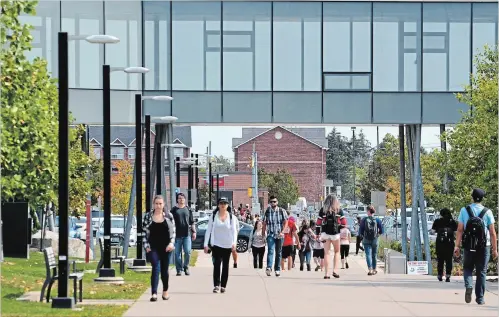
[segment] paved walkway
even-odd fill
[[[211,258],[200,251],[197,266],[191,269],[191,276],[170,276],[170,301],[149,302],[150,290],[145,293],[129,310],[124,316],[454,316],[497,316],[498,309],[497,282],[495,286],[495,294],[487,292],[486,297],[487,305],[479,306],[474,303],[468,304],[464,303],[464,289],[461,278],[456,277],[451,283],[439,283],[434,277],[422,276],[392,275],[379,274],[372,277],[367,276],[364,257],[350,255],[350,270],[340,270],[341,279],[324,280],[322,272],[300,272],[297,268],[290,272],[284,271],[279,279],[275,276],[267,277],[264,271],[252,269],[252,259],[250,254],[239,254],[238,269],[231,268],[226,294],[212,294],[212,271]]]

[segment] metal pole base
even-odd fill
[[[114,268],[101,268],[99,271],[99,277],[112,277],[114,278],[116,276]]]
[[[76,308],[75,307],[74,297],[57,297],[52,299],[52,308],[72,309]]]
[[[146,260],[144,259],[134,259],[133,262],[133,267],[144,266],[146,266]]]

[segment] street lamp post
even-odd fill
[[[196,196],[196,206],[195,210],[198,211],[199,209],[200,200],[199,197],[199,169],[198,165],[199,161],[199,155],[197,154],[195,154],[195,166],[196,164],[195,173],[195,177],[194,181]]]
[[[58,296],[52,300],[52,308],[73,308],[75,303],[72,297],[68,297],[68,283],[69,263],[68,259],[69,229],[68,216],[69,218],[69,99],[68,40],[84,40],[90,43],[97,44],[109,44],[118,43],[119,39],[115,37],[107,35],[75,36],[69,37],[67,32],[58,32],[58,58],[59,80],[59,108],[58,121],[59,127],[59,146],[58,161],[59,165],[58,194],[59,216],[59,241],[58,270],[59,274],[58,283]]]
[[[145,152],[145,166],[146,164],[145,173],[145,192],[146,196],[145,203],[146,211],[148,212],[152,210],[151,201],[152,196],[151,191],[151,140],[150,136],[151,132],[151,119],[150,115],[145,115],[145,129],[146,133],[145,141],[146,139]],[[142,246],[140,246],[140,254],[142,257]],[[138,252],[137,257],[140,256]],[[137,251],[137,253],[139,249],[139,245]]]
[[[217,204],[218,202],[219,197],[220,199],[219,190],[219,178],[220,176],[218,172],[216,175],[216,179],[217,183],[216,186],[217,192],[216,191]]]
[[[352,127],[352,135],[353,133],[352,140],[352,149],[353,167],[353,194],[354,204],[356,204],[356,171],[355,152],[355,133],[356,127]]]
[[[125,68],[121,67],[114,67],[112,68],[108,65],[103,65],[103,120],[104,164],[103,172],[104,172],[103,188],[104,194],[104,256],[103,267],[99,271],[99,281],[103,278],[109,279],[115,277],[115,271],[111,266],[111,217],[112,213],[111,206],[111,102],[110,97],[111,93],[110,84],[110,75],[112,71],[123,71],[128,74],[143,74],[149,71],[147,68],[139,67],[129,67]]]
[[[209,170],[209,209],[212,210],[212,201],[213,183],[212,166],[211,158],[210,158],[208,166]]]

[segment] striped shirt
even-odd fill
[[[268,207],[261,220],[266,223],[267,227],[267,235],[274,238],[278,238],[283,228],[284,223],[288,218],[287,213],[283,208],[278,207],[274,210],[272,207]]]

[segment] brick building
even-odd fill
[[[283,169],[289,172],[294,178],[298,184],[300,192],[300,197],[305,197],[309,204],[320,201],[326,176],[326,153],[328,144],[326,136],[325,128],[289,128],[279,126],[272,128],[242,128],[242,138],[233,139],[233,147],[236,171],[251,171],[249,166],[254,144],[258,157],[258,168],[271,172]]]

